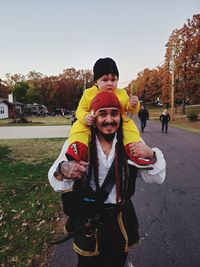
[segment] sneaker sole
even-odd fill
[[[150,170],[153,169],[153,165],[152,164],[146,165],[139,165],[136,163],[130,160],[127,161],[128,164],[136,167],[142,169],[146,169]]]

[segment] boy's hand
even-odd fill
[[[87,114],[85,117],[85,121],[87,126],[92,126],[94,122],[95,116],[92,114]]]
[[[137,96],[133,96],[131,93],[129,97],[130,106],[133,108],[135,108],[137,105],[139,101],[138,97]]]
[[[129,149],[132,154],[136,157],[149,158],[149,159],[153,158],[153,150],[145,144],[141,142],[133,142],[129,144]]]

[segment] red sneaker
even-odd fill
[[[129,158],[128,161],[127,161],[129,165],[132,165],[138,167],[136,168],[145,169],[153,169],[153,164],[156,162],[145,158],[139,158],[132,156],[130,160]]]
[[[135,166],[138,168],[145,169],[153,169],[153,165],[155,162],[155,160],[151,160],[146,158],[142,158],[133,156],[133,155],[130,151],[128,147],[128,145],[125,146],[125,151],[128,158],[128,164]]]
[[[75,142],[69,145],[68,149],[67,150],[66,154],[65,154],[68,160],[72,160],[81,161],[79,160],[87,161],[88,155],[88,147],[84,144],[80,142],[76,141],[78,142]]]

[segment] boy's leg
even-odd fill
[[[165,128],[165,133],[167,133],[168,129],[168,123],[166,123]]]
[[[124,118],[123,121],[123,132],[124,138],[123,143],[124,141],[125,151],[127,156],[129,160],[128,163],[135,166],[139,168],[152,168],[152,166],[153,162],[148,159],[140,158],[133,156],[133,155],[129,148],[129,144],[133,142],[141,142],[142,140],[137,127],[133,121],[133,120],[128,118]]]
[[[73,124],[73,125],[70,132],[68,140],[69,144],[69,146],[66,152],[66,156],[68,160],[82,160],[86,161],[88,157],[88,145],[90,134],[90,128],[81,124],[77,121]]]
[[[144,129],[146,126],[146,119],[144,122]]]
[[[162,123],[162,133],[164,130],[164,123]]]
[[[141,121],[141,130],[143,133],[144,129],[144,121]]]
[[[143,133],[146,126],[146,121],[142,121],[142,131]]]

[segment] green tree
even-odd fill
[[[15,83],[15,84],[12,88],[13,95],[15,100],[19,102],[26,103],[27,103],[27,95],[26,95],[29,88],[29,87],[28,83],[24,81],[22,81]]]
[[[30,84],[28,89],[26,93],[26,99],[28,103],[38,103],[39,97],[39,91],[37,87],[32,84]]]

